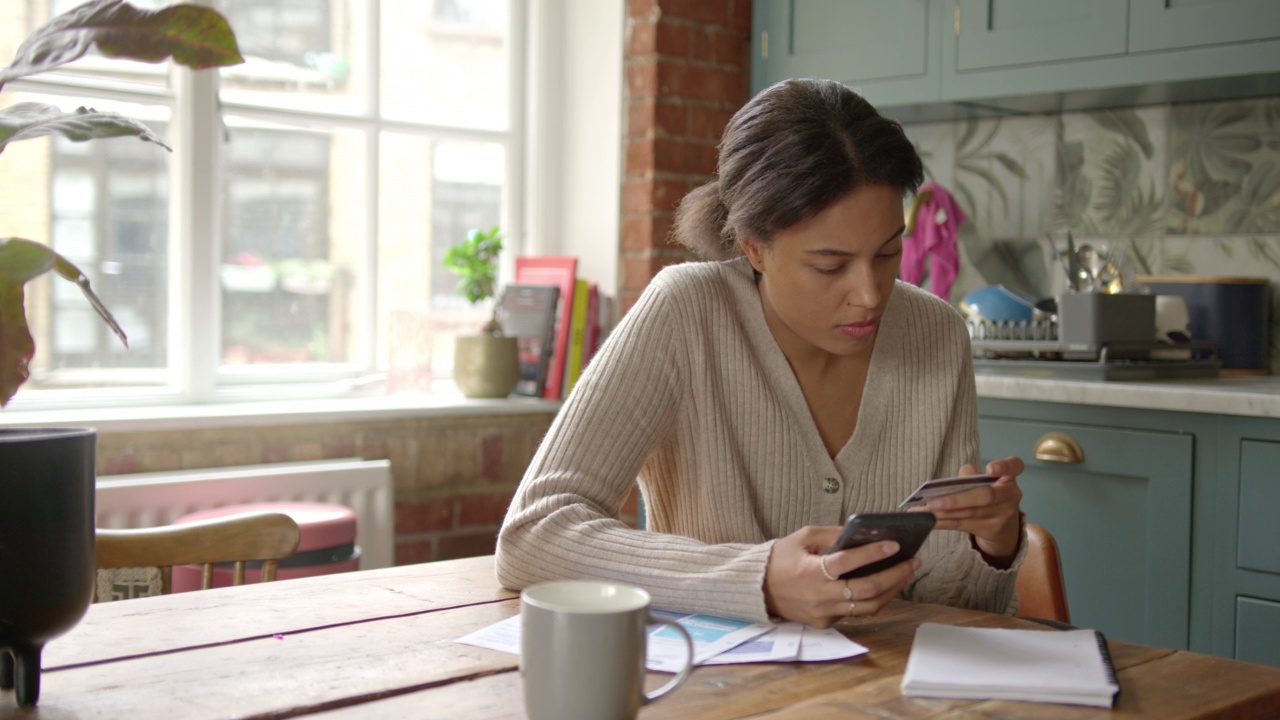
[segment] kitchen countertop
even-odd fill
[[[1280,376],[1237,376],[1203,379],[1135,381],[1090,381],[1002,376],[995,374],[980,374],[976,377],[978,397],[983,398],[1023,400],[1098,406],[1103,406],[1273,418],[1280,418]]]

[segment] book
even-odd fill
[[[569,340],[573,293],[576,282],[577,258],[570,256],[517,256],[514,281],[518,284],[549,285],[559,287],[558,308],[556,312],[556,337],[543,391],[543,398],[557,400],[562,397],[565,364]]]
[[[517,348],[519,372],[515,393],[527,396],[541,397],[545,387],[548,370],[555,342],[556,316],[559,288],[555,286],[509,284],[504,290],[499,309],[499,317],[505,336],[517,338]]]
[[[567,359],[565,369],[565,379],[562,397],[567,397],[576,383],[583,367],[589,298],[590,283],[583,279],[577,279],[575,283]]]
[[[921,697],[1018,700],[1110,707],[1120,689],[1105,640],[1099,631],[1087,629],[1059,631],[968,627],[923,622],[916,631],[901,684],[902,693],[907,696]]]
[[[598,347],[600,332],[600,296],[598,284],[590,282],[589,287],[582,367],[584,371]]]

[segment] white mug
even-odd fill
[[[642,706],[655,701],[680,686],[687,678],[693,666],[693,644],[688,632],[675,622],[649,615],[650,595],[642,589],[610,582],[580,581],[556,581],[529,586],[521,594],[521,668],[526,712],[530,720],[633,720]],[[651,693],[644,692],[647,627],[651,624],[669,625],[683,637],[688,647],[688,662],[671,681]]]

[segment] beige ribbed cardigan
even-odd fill
[[[794,374],[766,324],[752,269],[744,258],[721,262],[689,263],[666,268],[656,276],[589,365],[544,438],[508,510],[497,544],[496,566],[499,582],[514,590],[545,580],[577,578],[611,579],[647,588],[657,608],[768,620],[762,589],[772,541],[807,525],[841,525],[850,512],[891,512],[923,480],[955,474],[962,464],[979,462],[976,397],[968,338],[961,318],[947,303],[912,286],[897,282],[879,329],[854,434],[833,460],[825,449]],[[1016,567],[999,571],[986,564],[965,533],[935,530],[922,551],[923,566],[903,594],[911,600],[1013,613]],[[647,532],[626,527],[616,516],[637,478],[647,505]]]

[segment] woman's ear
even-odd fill
[[[764,261],[763,257],[765,252],[765,247],[753,238],[740,235],[737,240],[740,247],[755,271],[759,273],[764,273]]]

